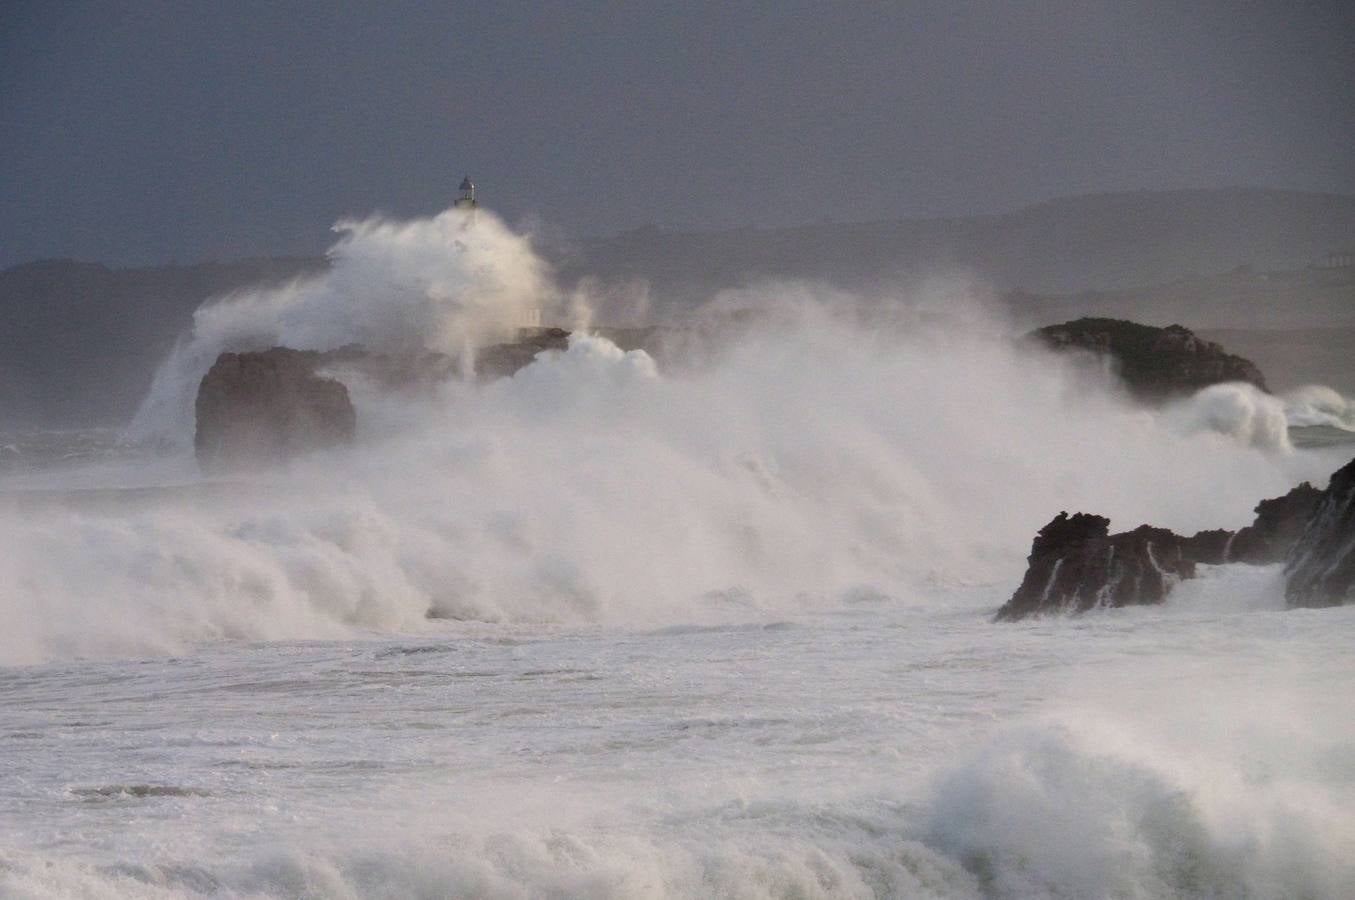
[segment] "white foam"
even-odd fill
[[[1120,610],[999,628],[980,616],[882,606],[841,615],[809,615],[775,629],[464,628],[431,640],[209,648],[188,659],[44,667],[14,674],[0,718],[10,764],[0,775],[0,895],[8,897],[490,897],[989,898],[1297,896],[1341,900],[1355,882],[1355,779],[1348,752],[1355,736],[1345,632],[1351,610],[1294,613],[1196,610],[1192,616]]]
[[[1172,405],[1167,414],[1177,426],[1187,433],[1214,432],[1234,440],[1274,452],[1288,452],[1293,450],[1289,437],[1285,402],[1249,384],[1240,382],[1211,385]]]
[[[1282,395],[1289,424],[1298,427],[1323,425],[1355,432],[1355,403],[1329,387],[1318,385],[1307,385],[1288,392]]]
[[[1129,406],[1057,357],[1018,349],[964,284],[945,283],[869,303],[812,285],[766,285],[717,299],[703,333],[721,335],[701,356],[659,373],[650,357],[586,335],[487,388],[452,381],[432,398],[392,397],[358,386],[359,443],[207,491],[102,505],[0,512],[0,613],[10,625],[0,640],[0,661],[179,651],[203,640],[329,637],[358,630],[419,631],[426,617],[531,622],[683,622],[768,610],[834,605],[858,593],[908,599],[932,584],[1016,584],[1033,531],[1063,508],[1109,515],[1117,529],[1148,522],[1182,531],[1245,525],[1257,500],[1329,471],[1329,459],[1289,452],[1267,397],[1234,385],[1214,387],[1164,415]],[[200,310],[192,337],[163,366],[137,426],[188,444],[192,391],[217,349],[247,340],[325,347],[359,340],[379,348],[442,347],[503,327],[517,307],[555,297],[527,243],[485,215],[469,230],[454,212],[419,222],[345,224],[331,271],[317,280],[233,299]]]
[[[434,217],[402,222],[377,217],[335,225],[340,237],[328,254],[331,266],[322,274],[275,289],[245,291],[211,302],[196,311],[192,329],[162,365],[127,434],[134,442],[181,447],[191,444],[194,398],[198,383],[221,351],[263,350],[276,345],[323,351],[357,343],[374,352],[438,351],[456,356],[476,346],[510,338],[530,310],[554,310],[562,301],[549,282],[547,267],[532,251],[529,239],[508,230],[490,211],[478,211],[473,222],[460,210],[450,209]]]

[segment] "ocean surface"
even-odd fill
[[[1127,610],[997,628],[987,621],[999,598],[980,590],[919,603],[875,598],[827,611],[724,625],[644,629],[453,625],[422,637],[212,645],[180,657],[6,668],[0,676],[0,894],[41,897],[315,896],[1146,897],[1345,897],[1355,885],[1355,704],[1351,698],[1355,609],[1281,611],[1275,601],[1275,570],[1216,568],[1161,610]]]
[[[0,669],[0,897],[54,897],[1079,897],[1343,898],[1355,894],[1355,608],[1284,611],[1279,567],[1221,566],[1177,588],[1164,608],[1118,610],[999,626],[989,621],[1011,584],[927,582],[896,594],[862,589],[767,608],[741,592],[714,593],[667,624],[426,620],[404,635],[346,622],[341,639],[263,640],[243,624],[152,652],[127,636],[133,611],[85,598],[41,654]],[[122,523],[181,504],[190,509],[261,491],[257,483],[140,484],[183,477],[182,459],[129,467],[113,441],[101,450],[8,470],[0,515],[10,531],[59,515],[61,523]],[[107,477],[111,464],[123,475],[117,490],[54,489]]]
[[[1156,410],[1131,404],[1104,366],[1034,352],[960,288],[930,287],[887,305],[785,284],[716,299],[715,340],[668,364],[583,334],[504,381],[449,383],[413,396],[353,381],[357,441],[280,467],[203,477],[191,456],[194,389],[220,350],[244,345],[418,347],[443,351],[543,289],[530,249],[485,214],[473,228],[449,214],[411,223],[349,222],[318,279],[203,307],[126,432],[9,435],[0,440],[0,898],[1050,898],[1347,900],[1355,895],[1355,607],[1286,611],[1280,567],[1208,566],[1157,606],[996,625],[990,619],[1019,583],[1034,532],[1063,509],[1106,514],[1116,531],[1150,523],[1183,532],[1248,525],[1257,501],[1327,477],[1355,454],[1355,403],[1324,387],[1271,396],[1246,385],[1220,385]],[[757,320],[727,314],[755,300]]]
[[[343,641],[222,643],[163,658],[55,663],[0,669],[0,894],[11,897],[1349,897],[1355,884],[1355,655],[1349,652],[1355,609],[1283,612],[1276,600],[1276,570],[1222,567],[1177,592],[1169,606],[995,627],[987,621],[1000,596],[979,589],[910,600],[871,598],[830,610],[723,625],[644,628],[451,624],[415,639],[363,634]]]

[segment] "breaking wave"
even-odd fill
[[[1290,425],[1288,408],[1284,401],[1246,383],[1224,383],[1210,386],[1175,404],[1167,413],[1180,429],[1189,433],[1210,432],[1225,435],[1241,443],[1274,452],[1287,452],[1293,450],[1288,431]]]
[[[735,800],[713,808],[675,810],[646,822],[630,821],[624,809],[606,809],[611,828],[556,812],[550,826],[499,829],[488,812],[478,827],[460,810],[433,814],[414,803],[399,814],[369,810],[367,828],[322,826],[320,836],[292,834],[235,863],[93,863],[51,859],[33,852],[0,854],[0,890],[13,897],[426,897],[469,896],[510,900],[541,896],[604,898],[933,898],[951,900],[1111,897],[1139,898],[1346,897],[1355,883],[1355,830],[1346,811],[1353,798],[1348,766],[1339,761],[1349,746],[1347,728],[1316,736],[1268,705],[1264,691],[1257,712],[1216,718],[1169,704],[1173,711],[1135,729],[1086,711],[1002,729],[975,752],[941,772],[911,800],[891,800],[898,788],[874,784],[872,793],[844,801],[794,799]],[[560,797],[560,802],[607,808],[604,798]]]
[[[1308,385],[1296,389],[1284,395],[1286,415],[1290,424],[1296,427],[1327,426],[1355,432],[1355,403],[1331,388],[1319,385]]]
[[[962,286],[925,286],[871,303],[804,284],[764,286],[717,299],[700,328],[717,338],[702,354],[660,369],[649,356],[582,333],[512,377],[483,387],[453,381],[429,398],[397,397],[357,388],[358,444],[234,481],[136,494],[123,503],[66,502],[0,510],[0,613],[9,625],[0,637],[0,662],[171,652],[203,640],[329,637],[362,630],[417,631],[440,619],[537,622],[682,622],[832,604],[854,595],[907,598],[936,584],[1015,583],[1034,529],[1062,509],[1095,510],[1127,528],[1146,521],[1183,531],[1243,525],[1256,501],[1335,468],[1328,457],[1288,453],[1279,401],[1233,385],[1219,386],[1162,415],[1132,407],[1056,358],[1018,347]],[[521,309],[535,303],[568,315],[529,243],[486,215],[470,230],[450,211],[427,221],[346,223],[327,274],[316,280],[226,299],[197,312],[194,328],[161,369],[132,432],[189,444],[193,390],[218,351],[277,343],[321,349],[357,341],[377,348],[454,350],[508,330]],[[731,315],[731,306],[753,307],[759,317]]]
[[[406,353],[425,349],[459,356],[470,347],[508,338],[530,313],[545,310],[556,318],[571,315],[563,299],[553,290],[546,265],[532,251],[529,239],[513,232],[489,212],[478,213],[472,223],[462,211],[450,209],[432,218],[401,223],[377,218],[339,222],[334,229],[341,236],[328,252],[329,266],[324,273],[277,288],[241,292],[197,309],[191,331],[161,367],[127,434],[131,441],[183,447],[192,439],[194,397],[198,382],[221,351],[258,350],[280,345],[306,350],[329,350],[356,343],[372,351]]]

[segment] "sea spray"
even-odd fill
[[[689,622],[833,605],[862,591],[907,601],[929,584],[1016,584],[1033,529],[1060,509],[1092,509],[1128,526],[1147,521],[1182,531],[1245,524],[1258,497],[1281,494],[1299,479],[1320,477],[1327,461],[1307,454],[1276,455],[1212,432],[1181,433],[1169,420],[1075,385],[1057,361],[1024,354],[1004,341],[939,324],[910,331],[867,329],[810,304],[799,326],[750,332],[699,370],[665,374],[644,353],[624,353],[600,337],[575,337],[565,353],[544,355],[517,376],[483,387],[458,382],[423,400],[359,393],[359,420],[369,422],[355,446],[299,460],[286,470],[258,472],[215,494],[166,492],[125,506],[64,504],[22,514],[2,512],[7,632],[0,650],[9,662],[87,655],[175,652],[202,640],[325,637],[354,630],[417,631],[446,619],[528,622]]]
[[[329,350],[356,343],[374,352],[438,351],[456,357],[479,345],[512,337],[519,325],[544,309],[553,312],[561,301],[551,284],[547,265],[532,251],[529,238],[512,232],[488,211],[478,211],[473,221],[462,211],[451,209],[431,218],[401,222],[377,218],[341,222],[334,227],[340,238],[328,252],[330,265],[322,274],[275,288],[241,292],[207,304],[195,312],[192,328],[158,370],[149,392],[126,434],[132,442],[174,447],[191,445],[193,402],[198,383],[221,351],[263,350],[278,344],[300,349]]]
[[[397,396],[355,384],[359,443],[241,478],[219,493],[162,493],[126,506],[59,504],[33,512],[0,511],[6,555],[0,606],[11,625],[0,646],[4,661],[176,651],[215,638],[323,637],[356,629],[407,632],[447,619],[525,622],[680,622],[833,605],[851,594],[909,598],[928,584],[1015,584],[1033,528],[1062,508],[1097,511],[1127,528],[1145,521],[1182,531],[1242,525],[1256,501],[1330,468],[1322,454],[1290,454],[1269,397],[1224,385],[1163,413],[1133,407],[1057,358],[1017,345],[972,285],[952,279],[869,300],[809,283],[768,283],[715,297],[690,326],[706,346],[659,369],[650,357],[581,333],[507,380],[484,386],[453,380],[426,397]],[[523,309],[554,305],[561,296],[527,242],[484,213],[473,223],[453,210],[425,221],[343,223],[329,270],[316,279],[226,299],[199,310],[192,330],[161,368],[132,432],[183,447],[191,442],[192,393],[217,351],[274,345],[451,351],[506,335]]]
[[[1355,402],[1328,387],[1320,385],[1306,385],[1284,393],[1285,409],[1290,425],[1298,427],[1326,426],[1355,432]]]
[[[1018,344],[972,284],[947,279],[868,299],[807,283],[769,283],[719,295],[689,323],[702,349],[658,364],[642,351],[626,353],[602,337],[574,334],[566,351],[544,353],[514,377],[483,386],[455,379],[417,398],[355,384],[358,443],[241,477],[215,491],[167,490],[131,501],[0,510],[5,547],[0,609],[11,624],[0,644],[4,662],[177,651],[206,640],[327,637],[360,630],[415,632],[445,621],[675,623],[829,607],[863,594],[906,602],[935,584],[1016,584],[1033,529],[1062,509],[1095,511],[1124,528],[1146,522],[1183,531],[1245,525],[1257,500],[1334,469],[1332,454],[1290,452],[1274,398],[1226,384],[1162,412],[1127,404],[1114,389],[1063,360]],[[377,350],[448,351],[503,336],[523,309],[550,306],[561,296],[525,239],[484,213],[472,224],[450,211],[426,221],[344,223],[328,272],[312,280],[226,299],[198,310],[193,329],[162,367],[132,432],[182,447],[192,442],[192,393],[217,351],[282,343],[321,350],[358,342]]]
[[[1293,450],[1288,431],[1290,425],[1286,404],[1283,400],[1268,394],[1249,384],[1239,382],[1211,385],[1169,407],[1167,414],[1177,428],[1186,432],[1214,433],[1273,452],[1289,452]]]

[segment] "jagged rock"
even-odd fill
[[[1105,517],[1083,513],[1076,513],[1070,518],[1066,512],[1062,512],[1036,534],[1028,563],[1054,555],[1060,555],[1091,540],[1106,538],[1109,534],[1110,520]]]
[[[1261,501],[1255,508],[1256,517],[1253,523],[1238,531],[1228,546],[1223,562],[1239,562],[1262,565],[1284,561],[1303,533],[1322,496],[1322,492],[1305,482],[1280,497]]]
[[[1237,533],[1226,529],[1214,529],[1199,532],[1191,537],[1181,539],[1183,543],[1183,553],[1197,563],[1216,565],[1229,561],[1229,553]]]
[[[1203,531],[1189,537],[1146,525],[1129,532],[1109,535],[1109,519],[1095,515],[1062,513],[1040,530],[1033,543],[1026,575],[1012,598],[999,611],[995,620],[1010,621],[1037,614],[1085,611],[1092,608],[1161,603],[1174,583],[1194,577],[1196,565],[1238,562],[1261,565],[1290,560],[1290,605],[1327,605],[1349,595],[1355,578],[1355,466],[1354,462],[1332,478],[1333,487],[1324,493],[1305,482],[1281,497],[1260,501],[1252,524],[1236,532],[1220,529]],[[1312,558],[1299,567],[1300,548],[1314,547]],[[1319,534],[1313,529],[1319,521],[1328,523],[1328,530]],[[1333,491],[1345,498],[1333,500]]]
[[[1321,493],[1314,512],[1302,534],[1291,550],[1286,565],[1287,580],[1286,599],[1290,607],[1318,607],[1338,605],[1355,601],[1355,459],[1332,476],[1328,488]]]
[[[356,415],[347,390],[341,382],[315,374],[325,359],[321,353],[277,347],[262,352],[222,353],[200,383],[195,405],[196,413],[195,451],[204,470],[216,471],[254,464],[280,462],[305,452],[350,442],[356,433]]]
[[[493,345],[482,349],[476,355],[476,372],[479,379],[485,381],[511,376],[531,363],[539,353],[550,350],[567,350],[569,332],[559,328],[542,328],[538,329],[521,329],[518,341]]]
[[[1245,382],[1267,391],[1264,377],[1258,367],[1249,360],[1226,352],[1221,345],[1203,339],[1178,324],[1162,328],[1107,318],[1084,318],[1038,329],[1026,336],[1054,350],[1081,350],[1112,359],[1119,375],[1131,394],[1142,401],[1157,402],[1192,393],[1210,385],[1228,382]]]
[[[996,621],[1011,621],[1035,614],[1054,612],[1082,612],[1095,608],[1162,603],[1173,584],[1194,576],[1196,561],[1189,556],[1190,542],[1168,530],[1145,525],[1126,533],[1109,535],[1109,520],[1098,515],[1061,513],[1036,534],[1026,575],[1014,596],[997,612]]]

